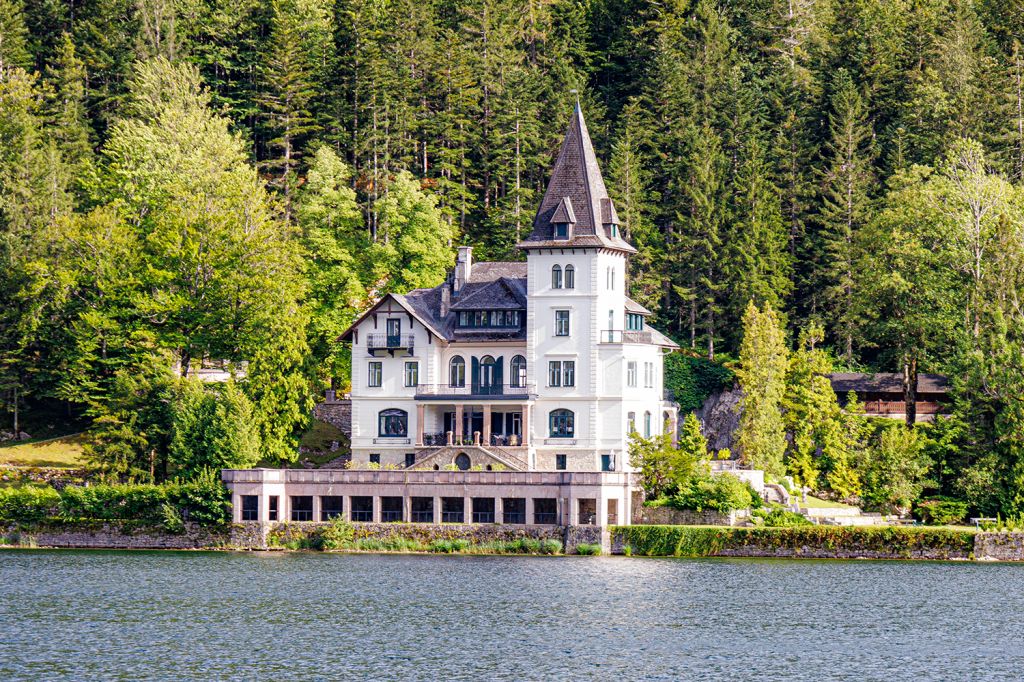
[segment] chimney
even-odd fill
[[[462,289],[469,281],[471,276],[472,258],[472,247],[466,246],[459,246],[453,286],[453,295],[458,296]]]
[[[443,320],[447,316],[450,310],[451,300],[451,287],[452,285],[450,280],[446,280],[441,287],[440,316]]]

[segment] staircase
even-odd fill
[[[417,460],[411,469],[432,469],[435,465],[439,468],[444,468],[454,463],[456,457],[462,453],[469,457],[472,466],[479,466],[485,468],[489,466],[500,465],[509,471],[524,471],[528,468],[527,463],[520,455],[509,449],[494,446],[486,447],[475,445],[469,445],[457,446],[453,445],[420,450],[417,454]]]

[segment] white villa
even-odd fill
[[[518,246],[526,252],[526,262],[473,262],[471,247],[460,247],[454,272],[438,287],[388,295],[363,314],[341,337],[352,344],[351,443],[354,469],[223,471],[223,479],[232,491],[236,522],[326,521],[336,516],[358,522],[471,523],[576,526],[630,524],[634,483],[628,460],[628,438],[632,431],[651,437],[676,428],[676,406],[663,398],[663,356],[677,345],[648,324],[649,311],[626,296],[627,259],[636,250],[622,238],[581,111],[577,105],[529,236]],[[360,464],[379,463],[384,468],[372,471]]]
[[[627,442],[631,430],[649,437],[676,423],[675,405],[663,399],[663,354],[677,345],[646,323],[650,312],[626,296],[627,258],[636,251],[621,236],[615,208],[607,192],[581,111],[577,105],[530,235],[517,246],[526,252],[526,262],[474,262],[471,247],[460,247],[454,272],[438,287],[388,295],[367,311],[341,337],[352,344],[352,461],[421,468],[502,468],[510,470],[628,471]]]

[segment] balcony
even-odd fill
[[[373,445],[407,445],[411,444],[411,438],[407,437],[386,436],[384,437],[377,437],[373,438]]]
[[[624,343],[647,344],[653,343],[653,335],[648,331],[610,330],[602,330],[599,334],[599,343],[606,344],[620,344]]]
[[[416,398],[424,400],[436,400],[456,398],[511,399],[527,399],[532,395],[531,387],[526,385],[516,386],[509,384],[475,384],[456,385],[448,384],[419,384],[416,389]]]
[[[382,353],[386,352],[393,356],[398,352],[403,351],[410,355],[414,355],[414,346],[415,334],[398,334],[394,335],[377,333],[367,335],[367,350],[371,356],[377,357],[378,353]]]

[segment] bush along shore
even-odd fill
[[[882,527],[804,526],[770,528],[674,526],[636,526],[616,526],[612,530],[612,553],[629,555],[695,557],[859,558],[878,559],[971,559],[976,557],[976,539],[979,534],[973,530],[892,526]],[[1024,560],[1023,555],[1015,559],[1008,557],[992,557],[1013,560]]]

